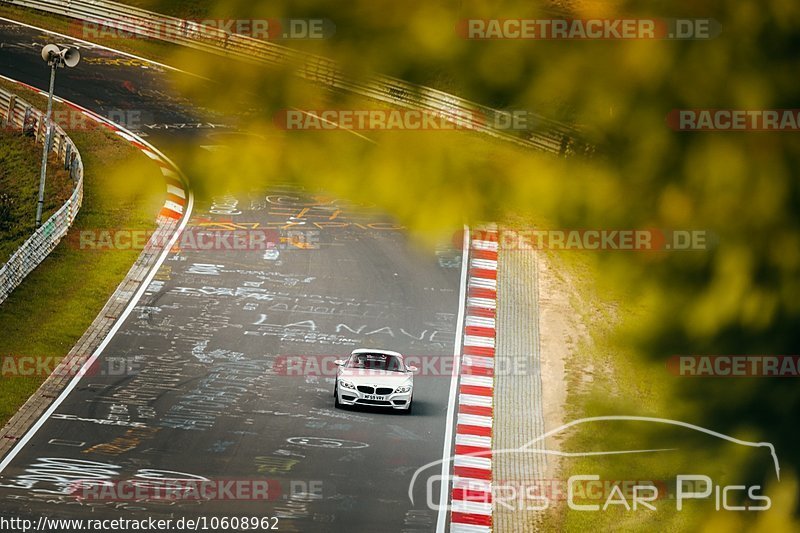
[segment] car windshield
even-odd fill
[[[399,357],[393,355],[377,353],[360,353],[351,355],[346,368],[390,371],[397,372],[404,372],[405,370],[402,361]]]

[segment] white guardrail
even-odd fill
[[[28,274],[38,266],[57,245],[70,228],[81,206],[83,198],[83,164],[79,153],[72,141],[58,125],[54,124],[53,136],[51,149],[63,164],[63,168],[69,171],[74,184],[74,189],[69,199],[28,238],[0,268],[0,304],[19,285]],[[0,88],[0,120],[2,127],[10,129],[19,129],[21,135],[31,135],[39,145],[45,142],[46,132],[44,114],[13,94]],[[30,215],[33,219],[34,212],[32,207]]]
[[[528,123],[534,122],[533,127],[528,129],[513,129],[496,126],[513,123],[509,112],[491,108],[430,88],[409,83],[393,77],[378,75],[361,82],[344,76],[335,62],[327,58],[298,51],[273,43],[238,34],[231,34],[219,29],[106,0],[0,0],[0,2],[48,12],[103,25],[107,27],[189,47],[220,55],[230,55],[252,63],[296,66],[298,75],[307,80],[397,106],[434,113],[462,127],[472,129],[515,144],[564,156],[579,154],[591,154],[594,148],[580,139],[578,130],[568,125],[533,114],[528,115]]]

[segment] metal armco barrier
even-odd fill
[[[238,34],[229,34],[219,29],[105,0],[0,0],[4,3],[35,9],[98,24],[100,28],[107,27],[189,47],[220,55],[234,56],[252,63],[295,66],[300,77],[326,86],[404,108],[434,113],[453,123],[518,145],[564,156],[576,154],[590,154],[594,148],[581,140],[575,128],[537,115],[529,116],[536,121],[535,128],[518,130],[496,126],[511,123],[513,118],[510,113],[466,100],[435,89],[417,85],[390,76],[376,75],[362,82],[344,76],[335,62],[320,56],[301,52],[273,43]],[[180,31],[164,32],[166,24]]]
[[[51,149],[64,164],[64,169],[69,171],[74,184],[74,189],[69,199],[26,240],[0,269],[0,305],[26,276],[38,266],[57,245],[70,228],[81,206],[83,197],[83,164],[79,153],[74,144],[61,127],[54,123],[54,133]],[[30,104],[13,94],[0,89],[0,116],[3,126],[9,129],[18,130],[21,136],[27,131],[32,135],[39,130],[44,120],[44,114],[33,108]],[[43,142],[45,136],[40,134],[38,142]],[[31,215],[33,219],[34,212],[32,207]]]

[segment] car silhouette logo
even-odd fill
[[[581,457],[611,455],[651,453],[670,451],[675,451],[675,448],[636,449],[583,452],[569,452],[539,448],[537,444],[543,443],[546,439],[568,428],[591,422],[614,421],[632,421],[645,422],[683,427],[743,446],[768,449],[772,459],[777,480],[780,481],[780,468],[778,458],[773,444],[768,442],[752,442],[739,439],[693,424],[681,421],[663,418],[625,415],[609,415],[577,419],[552,430],[548,431],[517,448],[494,450],[488,450],[484,452],[474,452],[462,455],[468,457],[483,458],[487,456],[491,459],[498,455],[516,453],[527,453],[568,457]],[[408,494],[410,501],[414,504],[413,490],[418,477],[424,471],[437,465],[442,465],[442,480],[447,481],[453,479],[449,469],[445,470],[444,463],[453,463],[455,458],[452,454],[449,458],[445,458],[425,464],[416,470],[409,484]]]

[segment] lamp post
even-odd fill
[[[42,57],[51,68],[47,110],[45,121],[46,133],[43,150],[36,218],[36,228],[40,227],[44,202],[44,194],[45,188],[48,153],[52,139],[52,106],[56,69],[60,67],[73,67],[77,65],[80,60],[80,52],[75,48],[68,48],[60,49],[57,45],[49,44],[42,49]]]

